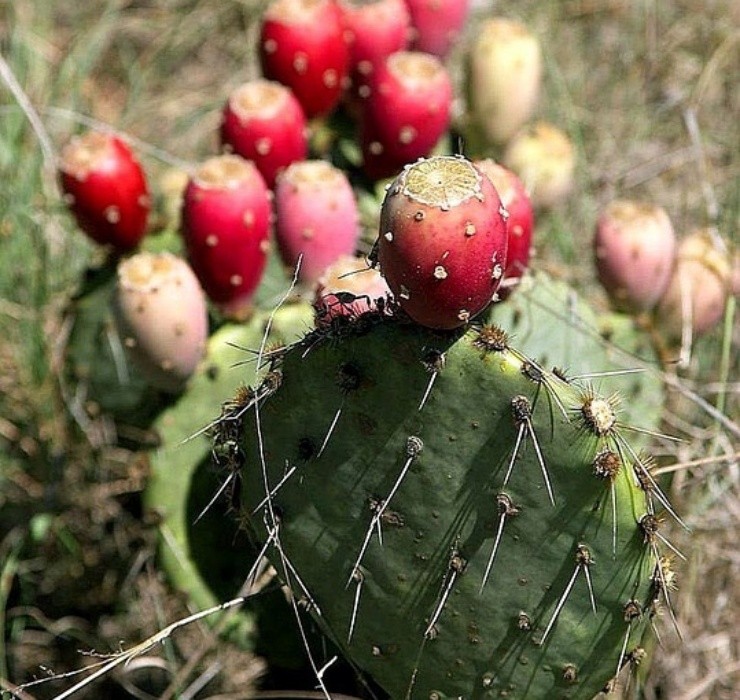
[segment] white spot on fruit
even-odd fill
[[[328,88],[333,88],[337,86],[338,82],[338,74],[336,70],[332,69],[327,69],[323,75],[323,81],[324,85]]]
[[[464,309],[462,309],[458,312],[457,316],[459,320],[463,322],[467,322],[469,320],[470,316],[470,312]]]
[[[272,141],[268,137],[264,137],[257,140],[255,144],[255,148],[258,154],[262,156],[267,156],[270,152],[272,148]]]
[[[121,214],[119,208],[113,205],[108,207],[104,211],[104,215],[105,219],[108,223],[115,224],[120,222],[121,218]]]
[[[407,287],[401,284],[400,289],[400,295],[399,293],[400,298],[406,300],[410,299],[410,293]]]
[[[218,244],[218,237],[214,234],[210,234],[206,237],[205,242],[206,246],[212,248],[217,246]]]
[[[439,280],[443,280],[448,277],[448,273],[446,269],[441,265],[437,265],[434,270],[434,275],[435,279]]]
[[[241,275],[235,274],[230,277],[229,282],[232,286],[237,287],[241,285],[243,281],[243,279]]]
[[[465,236],[469,237],[473,236],[476,232],[476,228],[474,224],[469,221],[465,223],[465,228],[464,232]]]
[[[263,47],[266,53],[271,54],[275,53],[277,50],[277,41],[273,39],[268,39],[264,42]]]
[[[269,239],[263,239],[260,243],[260,250],[262,253],[267,254],[270,250],[271,245]]]
[[[372,62],[365,60],[361,60],[357,65],[357,69],[360,74],[364,76],[368,76],[372,73],[373,69]]]
[[[504,220],[504,222],[508,220],[510,215],[509,214],[508,210],[505,208],[503,204],[499,207],[499,213]]]
[[[370,95],[371,93],[371,89],[368,85],[363,85],[358,88],[358,93],[359,97],[363,99],[367,99]]]
[[[523,235],[524,231],[522,226],[520,225],[514,225],[510,230],[513,236],[520,237]]]
[[[255,216],[253,210],[249,210],[244,213],[243,219],[245,226],[250,227],[254,226],[255,220]]]
[[[383,147],[381,143],[377,141],[370,142],[369,149],[370,153],[374,155],[380,155],[383,151]]]
[[[492,272],[492,279],[495,280],[499,280],[502,278],[503,274],[503,269],[501,265],[497,263],[497,264],[494,265]]]
[[[315,235],[313,229],[309,228],[306,228],[301,231],[301,237],[305,240],[309,240],[313,239],[314,235]]]
[[[404,145],[411,144],[415,140],[417,136],[417,132],[415,128],[411,126],[402,127],[399,133],[399,142]]]
[[[125,347],[131,349],[136,347],[137,343],[134,337],[127,337],[124,339],[124,343]]]
[[[305,74],[308,69],[308,58],[306,54],[301,52],[297,52],[294,57],[293,63],[293,67],[296,72],[301,75]]]
[[[414,215],[414,220],[418,222],[422,221],[425,217],[425,216],[424,212],[420,210],[421,211],[417,211]]]
[[[393,240],[393,233],[390,231],[389,231],[384,234],[384,238],[389,242],[392,242]]]

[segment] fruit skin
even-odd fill
[[[306,159],[308,152],[307,125],[302,107],[290,89],[276,82],[264,80],[254,80],[241,85],[231,93],[223,110],[220,137],[223,148],[255,163],[269,188],[273,188],[278,173],[293,162]]]
[[[370,93],[364,104],[361,134],[361,143],[364,159],[364,169],[369,176],[376,179],[393,175],[406,164],[429,154],[449,127],[453,91],[450,77],[442,63],[434,56],[417,52],[398,52],[391,55],[371,76]]]
[[[446,58],[461,32],[467,19],[469,10],[469,0],[404,0],[411,15],[411,24],[413,28],[412,49],[433,54],[442,59]]]
[[[344,35],[340,11],[334,0],[274,0],[267,9],[263,17],[260,38],[260,59],[263,72],[266,78],[277,81],[291,88],[308,118],[328,114],[338,103],[349,72],[349,51]]]
[[[467,82],[468,108],[472,120],[487,141],[496,144],[506,143],[531,118],[539,98],[541,86],[542,60],[539,41],[524,25],[516,21],[502,18],[491,18],[483,22],[469,52],[467,64]]]
[[[124,260],[118,266],[118,278],[113,305],[116,324],[124,346],[151,385],[170,393],[180,392],[202,358],[208,334],[206,298],[192,270],[184,260],[169,253],[142,252]]]
[[[331,263],[341,256],[350,254],[354,252],[360,233],[357,204],[353,190],[344,172],[325,161],[315,160],[294,163],[279,176],[275,190],[275,208],[276,218],[275,235],[281,257],[286,265],[293,268],[301,257],[298,279],[303,283],[313,285]]]
[[[142,167],[127,144],[116,136],[93,131],[72,139],[62,151],[59,167],[60,182],[64,197],[80,228],[93,240],[102,245],[109,245],[119,252],[125,252],[136,247],[145,234],[151,205],[146,177]]]
[[[600,282],[604,286],[616,308],[623,311],[639,312],[651,309],[665,292],[671,276],[676,256],[676,240],[673,226],[665,210],[659,206],[627,200],[616,200],[609,203],[602,211],[597,221],[594,242],[595,261]]]
[[[401,308],[417,323],[431,328],[450,329],[462,326],[488,306],[496,294],[506,265],[507,233],[504,207],[490,180],[462,156],[438,156],[428,159],[421,159],[405,168],[389,187],[381,208],[378,259],[381,271]]]
[[[269,193],[263,178],[253,163],[235,155],[224,155],[207,159],[191,177],[184,195],[182,215],[182,231],[190,263],[209,298],[228,316],[239,318],[251,312],[251,299],[261,279],[265,266],[269,243],[271,204]]]
[[[534,222],[534,213],[532,203],[522,181],[514,172],[490,159],[473,161],[475,165],[491,180],[508,214],[507,223],[507,262],[502,285],[498,294],[505,299],[528,268],[531,251]]]

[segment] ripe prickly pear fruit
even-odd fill
[[[446,58],[461,32],[467,18],[469,9],[469,0],[405,0],[407,6],[410,13],[413,30],[412,47],[416,50],[433,54],[442,59]]]
[[[468,107],[471,119],[487,141],[496,144],[506,143],[531,118],[539,98],[541,85],[542,61],[539,41],[524,25],[514,20],[499,18],[490,18],[483,23],[472,45],[467,61],[467,81]]]
[[[524,185],[517,175],[510,170],[490,159],[474,161],[474,165],[490,179],[499,195],[503,204],[509,215],[507,221],[508,242],[506,267],[502,284],[499,293],[502,299],[513,289],[528,267],[532,244],[534,221],[533,207]]]
[[[370,178],[390,177],[406,164],[429,154],[448,128],[452,98],[452,86],[448,72],[439,59],[431,55],[418,52],[397,52],[389,57],[371,76],[371,91],[365,103],[361,138],[365,169]]]
[[[205,296],[194,274],[185,261],[171,254],[141,252],[119,263],[117,284],[114,300],[114,316],[120,337],[129,354],[152,385],[166,392],[177,393],[182,389],[202,358],[208,333],[207,310]]]
[[[225,148],[254,163],[271,189],[274,185],[278,173],[293,162],[306,159],[308,151],[307,126],[302,107],[290,89],[276,82],[259,79],[244,83],[231,93],[224,108],[220,134],[222,144]]]
[[[127,144],[114,135],[97,132],[89,132],[82,136],[73,138],[62,151],[59,168],[60,180],[65,199],[79,226],[91,239],[102,245],[109,245],[118,251],[126,251],[135,248],[146,232],[151,203],[144,171]]]
[[[308,118],[329,113],[338,104],[344,85],[348,78],[349,62],[349,51],[344,35],[340,11],[334,0],[274,0],[267,9],[263,17],[260,40],[260,57],[263,73],[268,79],[277,81],[291,88]]]
[[[676,255],[676,241],[673,226],[665,210],[657,205],[645,204],[627,200],[615,200],[607,205],[598,218],[594,243],[595,260],[599,278],[617,309],[634,312],[649,310],[656,304],[667,288],[673,268]]]
[[[262,277],[268,252],[271,211],[270,195],[263,178],[253,163],[235,155],[223,155],[208,159],[193,174],[185,191],[182,215],[182,232],[186,245],[189,261],[208,296],[228,316],[239,318],[251,312],[251,299]]]
[[[663,332],[672,339],[681,339],[684,327],[688,327],[695,336],[705,334],[714,328],[722,317],[731,290],[732,274],[729,254],[718,247],[712,235],[708,230],[702,229],[693,232],[680,242],[676,261],[669,284],[655,311],[656,322]]]
[[[370,311],[378,309],[378,301],[382,300],[381,305],[390,297],[390,290],[385,280],[377,270],[369,265],[366,259],[352,256],[343,256],[329,266],[319,280],[315,292],[314,307],[316,311],[316,325],[327,326],[334,319],[340,316],[353,320]]]
[[[509,143],[503,156],[504,164],[519,175],[525,186],[535,207],[549,208],[557,205],[570,194],[574,185],[575,151],[572,143],[566,134],[556,127],[545,122],[538,122],[533,127],[520,133]]]
[[[344,172],[324,160],[295,162],[279,176],[275,190],[276,236],[279,252],[285,264],[293,268],[301,257],[298,279],[302,282],[313,285],[331,263],[341,256],[350,254],[354,252],[360,233],[357,204],[353,190]]]
[[[417,323],[431,328],[450,329],[464,325],[489,305],[497,291],[506,265],[507,245],[506,211],[491,181],[462,156],[439,156],[409,164],[389,187],[382,205],[377,253],[381,271],[401,308]]]

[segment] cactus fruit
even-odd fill
[[[506,267],[502,284],[499,294],[503,298],[518,282],[528,267],[532,244],[534,221],[534,214],[532,204],[523,183],[515,173],[490,159],[474,161],[474,165],[490,179],[499,195],[509,215],[507,221],[508,242]]]
[[[264,271],[269,243],[271,208],[269,192],[261,175],[253,163],[235,155],[224,155],[207,159],[193,174],[185,191],[182,216],[182,230],[190,263],[206,293],[227,316],[241,317],[251,310],[251,300]]]
[[[672,223],[663,207],[626,200],[614,200],[607,205],[598,218],[594,240],[595,261],[599,278],[616,308],[626,311],[643,311],[651,309],[658,301],[667,288],[676,256],[676,241]]]
[[[507,142],[531,118],[539,98],[541,84],[542,62],[540,44],[524,25],[516,21],[502,18],[490,18],[483,23],[471,47],[467,64],[467,81],[468,107],[472,121],[488,142],[499,144]]]
[[[360,233],[357,204],[353,190],[344,172],[325,161],[315,160],[295,163],[282,173],[277,182],[275,193],[276,226],[275,233],[279,252],[285,264],[293,268],[301,257],[298,280],[313,286],[328,266],[340,257],[354,252]]]
[[[377,255],[381,271],[401,308],[418,323],[432,328],[449,329],[465,324],[489,305],[498,289],[506,263],[506,212],[490,180],[462,156],[439,156],[428,159],[422,159],[406,167],[389,187],[382,205]]]
[[[91,239],[102,245],[109,245],[121,252],[135,248],[146,232],[151,203],[144,171],[127,144],[115,136],[94,131],[72,139],[62,151],[59,168],[60,181],[65,199],[79,226]]]
[[[118,279],[114,303],[114,316],[123,343],[132,358],[152,385],[166,392],[175,393],[180,392],[202,358],[208,333],[208,322],[205,296],[194,274],[185,261],[169,253],[154,254],[143,252],[122,261],[118,267]]]
[[[327,114],[337,105],[348,77],[349,65],[349,51],[344,35],[340,11],[334,0],[274,0],[268,7],[263,17],[260,40],[260,58],[263,72],[266,78],[277,81],[291,88],[309,118]]]
[[[372,178],[389,177],[406,164],[429,154],[448,128],[452,98],[452,86],[449,74],[439,59],[431,55],[418,52],[397,52],[389,57],[371,76],[370,93],[364,104],[361,140],[366,173]]]
[[[669,505],[649,471],[649,461],[637,451],[626,425],[641,409],[636,403],[618,413],[614,398],[603,398],[584,381],[550,372],[512,346],[503,329],[490,325],[443,333],[412,325],[386,311],[363,315],[363,322],[318,329],[274,359],[271,378],[252,390],[251,409],[240,417],[244,461],[242,498],[245,521],[296,598],[304,601],[323,631],[393,698],[561,698],[588,700],[612,683],[620,669],[632,669],[642,657],[652,618],[664,604],[670,607],[672,575],[656,508]]]
[[[230,95],[224,108],[220,132],[222,145],[243,158],[253,161],[270,188],[274,186],[278,173],[293,162],[304,160],[308,152],[307,126],[302,107],[289,88],[275,82],[264,80],[253,80],[238,87]]]
[[[469,0],[404,0],[410,13],[413,30],[412,47],[416,50],[433,54],[442,59],[446,58],[461,33],[468,15],[469,7]]]
[[[567,135],[556,127],[545,122],[538,122],[529,129],[518,134],[508,145],[503,156],[503,163],[520,176],[535,207],[549,208],[557,205],[570,193],[574,186],[575,153],[573,145]]]

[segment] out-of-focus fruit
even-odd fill
[[[412,47],[416,50],[433,54],[443,59],[447,56],[460,34],[467,18],[469,9],[469,0],[405,0],[407,6],[411,16],[411,24],[413,28],[413,36]]]
[[[63,149],[59,166],[60,180],[65,199],[79,226],[89,237],[99,244],[111,246],[120,252],[134,249],[146,233],[150,204],[150,199],[144,171],[127,144],[114,135],[97,132],[89,132],[82,136],[73,138]]]
[[[667,288],[673,268],[676,255],[676,243],[674,229],[666,211],[657,205],[642,203],[626,200],[615,200],[607,205],[598,218],[594,240],[595,261],[599,278],[616,308],[625,311],[637,312],[651,309],[658,301]]]
[[[114,301],[114,317],[123,343],[127,351],[148,381],[154,386],[164,391],[175,393],[181,390],[194,371],[203,355],[208,332],[207,312],[205,296],[194,274],[185,261],[171,254],[142,252],[122,261],[118,268],[118,278]]]

